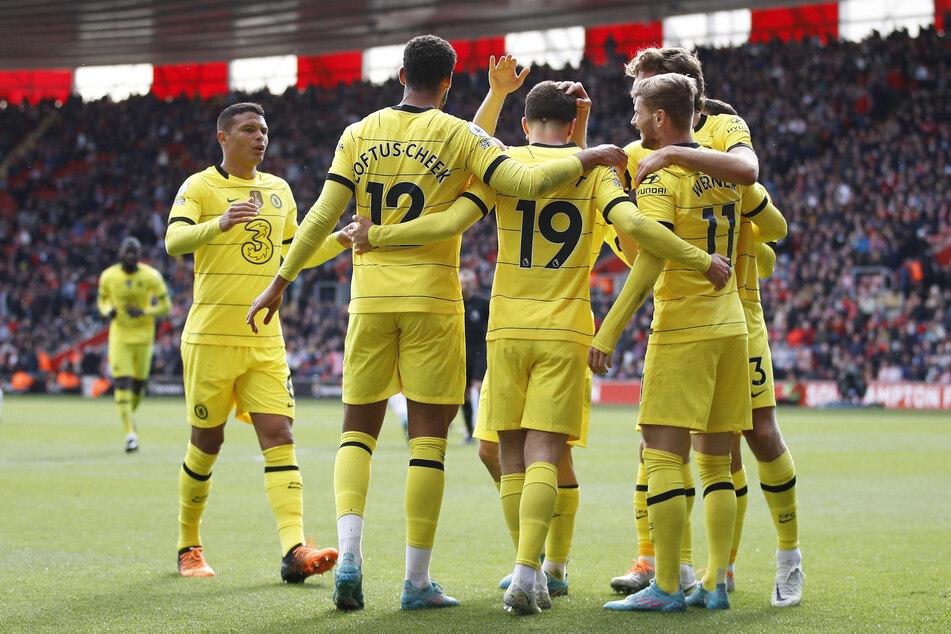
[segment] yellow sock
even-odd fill
[[[527,467],[519,511],[519,539],[516,563],[530,566],[537,570],[540,566],[539,558],[544,547],[554,511],[557,497],[557,465],[537,461]]]
[[[296,460],[295,447],[292,443],[270,448],[262,452],[265,460],[265,487],[268,500],[277,521],[282,555],[286,555],[292,548],[304,542],[302,480]]]
[[[207,498],[211,487],[211,471],[218,454],[206,454],[190,443],[179,475],[179,498],[180,502],[178,550],[189,547],[202,545],[199,535],[201,518],[207,502]]]
[[[355,514],[364,517],[370,477],[371,459],[377,441],[370,435],[360,432],[349,431],[342,434],[340,446],[336,455],[334,469],[334,483],[336,514],[338,520],[342,515]]]
[[[407,545],[417,548],[429,549],[433,547],[444,489],[445,479],[444,465],[447,442],[446,438],[428,437],[418,437],[409,440],[411,455],[406,483],[405,498],[407,534]]]
[[[546,540],[545,545],[546,560],[558,563],[566,563],[570,552],[576,515],[580,501],[580,487],[576,484],[568,486],[558,486],[554,512]]]
[[[504,516],[513,544],[517,551],[519,540],[519,511],[522,493],[525,482],[526,473],[515,473],[502,476],[500,484],[500,499]]]
[[[652,449],[644,449],[643,454],[648,483],[647,506],[650,522],[650,531],[655,553],[655,581],[659,588],[665,592],[672,593],[677,592],[680,586],[680,551],[683,539],[683,530],[686,513],[686,503],[683,479],[683,459],[679,456],[668,452]]]
[[[143,395],[142,391],[141,393],[130,392],[131,396],[131,407],[133,414],[137,409],[141,402]]]
[[[684,525],[684,531],[681,549],[681,564],[693,565],[692,552],[692,526],[691,515],[695,500],[695,481],[690,463],[683,463],[683,474],[686,505],[686,513]]]
[[[634,497],[635,524],[637,535],[637,541],[638,545],[637,552],[638,557],[654,557],[654,547],[650,535],[650,525],[647,507],[647,495],[648,487],[647,472],[643,461],[638,461],[638,467],[636,485]]]
[[[736,517],[734,526],[733,539],[730,553],[729,564],[735,562],[742,533],[743,525],[749,500],[748,495],[747,477],[745,467],[741,467],[741,469],[731,474],[736,496]]]
[[[778,549],[783,550],[793,550],[799,547],[798,513],[795,466],[788,450],[775,460],[767,463],[758,462],[758,469],[760,484],[778,534]]]
[[[128,390],[115,389],[114,394],[115,401],[118,409],[120,421],[126,435],[135,433],[135,429],[132,416],[132,392]]]
[[[707,570],[702,580],[703,588],[713,590],[717,584],[725,583],[736,512],[736,500],[730,470],[730,455],[716,456],[695,452],[695,458],[702,483],[706,533],[708,542],[708,559]]]

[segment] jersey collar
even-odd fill
[[[422,113],[434,109],[433,107],[421,107],[404,104],[400,105],[392,106],[392,109],[416,114]]]
[[[533,147],[550,148],[572,148],[579,147],[574,143],[569,143],[557,145],[548,144],[540,143],[532,143],[529,145]]]
[[[695,142],[681,142],[679,143],[674,143],[671,145],[678,146],[696,148],[700,148],[701,146],[699,143]]]
[[[709,116],[705,114],[700,114],[700,117],[697,123],[693,129],[695,132],[700,131],[704,126]]]

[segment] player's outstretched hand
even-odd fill
[[[356,254],[363,254],[376,248],[370,243],[368,235],[370,228],[375,225],[370,219],[363,216],[355,215],[352,217],[354,222],[347,226],[344,230],[349,236]]]
[[[220,228],[226,232],[237,224],[249,222],[259,215],[259,210],[251,197],[246,201],[240,201],[232,203],[219,220]]]
[[[517,61],[512,55],[505,55],[500,57],[497,64],[494,56],[490,56],[488,78],[491,90],[505,95],[509,94],[522,86],[530,71],[530,67],[523,68],[521,72],[516,73]]]
[[[257,313],[264,309],[268,310],[267,311],[262,321],[266,325],[270,323],[282,304],[284,291],[291,282],[279,276],[275,276],[271,283],[254,301],[249,310],[246,318],[246,322],[250,327],[253,333],[257,333],[258,329],[255,319]]]
[[[574,96],[577,110],[590,110],[592,102],[581,82],[568,81],[556,82],[556,87],[570,96]]]
[[[641,183],[647,175],[665,167],[671,164],[671,158],[666,148],[661,148],[640,159],[634,177],[633,187],[636,189]]]
[[[726,257],[715,252],[711,257],[711,263],[709,269],[704,273],[704,277],[713,285],[716,290],[722,289],[728,281],[732,272],[731,263]]]
[[[592,346],[589,349],[588,360],[587,362],[589,367],[594,374],[601,375],[607,374],[608,369],[613,368],[612,355],[603,352]]]
[[[613,167],[618,174],[623,174],[627,168],[628,160],[628,155],[620,148],[614,145],[608,144],[604,144],[583,150],[574,155],[582,162],[583,169],[586,171],[597,165],[601,165]]]

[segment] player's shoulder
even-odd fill
[[[750,129],[746,121],[738,115],[728,114],[721,114],[719,115],[708,115],[707,120],[713,131],[719,131],[725,134],[730,134],[741,131],[749,133]]]
[[[106,280],[111,277],[116,276],[121,267],[122,266],[117,263],[109,266],[101,272],[100,276],[100,280]]]
[[[212,188],[224,181],[226,177],[218,166],[213,165],[199,172],[193,173],[187,177],[180,187],[176,195],[176,200],[183,197],[189,193],[193,194],[198,191]]]
[[[668,197],[675,194],[687,176],[686,172],[681,166],[675,165],[669,165],[646,175],[637,188],[637,194],[638,198],[645,196],[653,196]]]
[[[636,140],[624,146],[623,150],[632,158],[641,158],[651,153],[651,150],[644,147],[641,140]]]
[[[290,189],[288,183],[282,178],[270,173],[263,172],[259,170],[257,173],[261,186],[271,189],[279,189],[283,188]]]
[[[142,271],[143,276],[148,277],[162,279],[162,274],[154,267],[150,265],[143,262],[139,262],[139,266],[141,273]]]

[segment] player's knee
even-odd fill
[[[499,444],[486,441],[480,441],[478,452],[480,459],[490,473],[500,472],[501,468],[500,463],[499,448]]]
[[[758,461],[770,461],[781,455],[785,448],[780,430],[776,422],[774,408],[764,408],[760,410],[754,410],[753,428],[744,432],[744,437]]]

